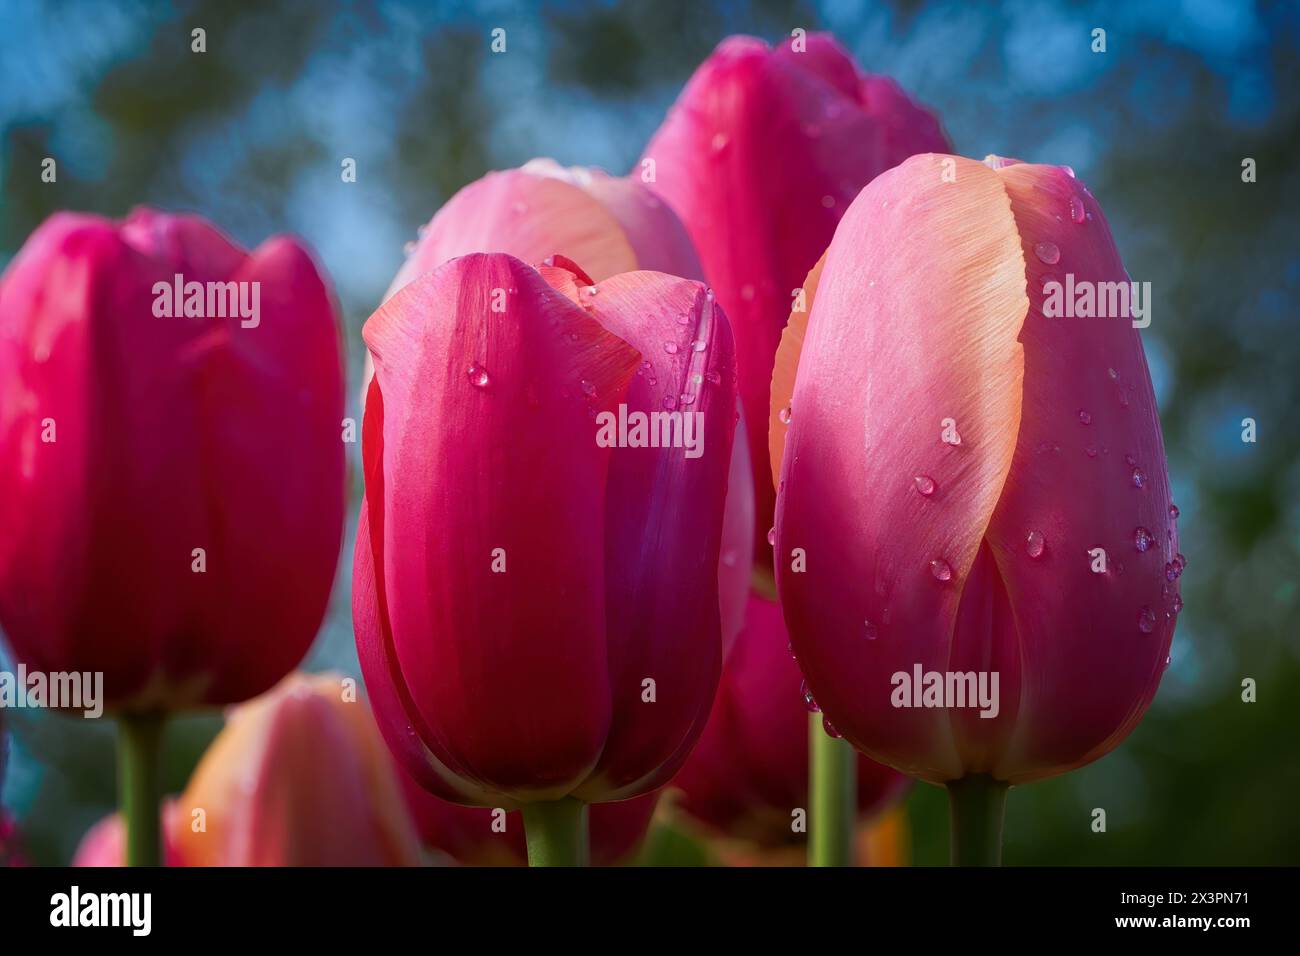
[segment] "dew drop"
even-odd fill
[[[1083,224],[1086,220],[1086,210],[1081,199],[1072,195],[1069,202],[1070,219],[1077,224]]]
[[[678,324],[683,325],[688,325],[691,321],[689,313],[682,313],[677,319]]]
[[[930,497],[936,491],[936,484],[931,477],[924,475],[919,475],[914,478],[915,488],[923,497]]]
[[[1140,489],[1144,487],[1147,479],[1147,477],[1141,469],[1135,467],[1132,472],[1131,477],[1133,486]]]
[[[1155,615],[1150,607],[1144,605],[1140,610],[1138,618],[1138,627],[1141,632],[1149,634],[1154,630],[1156,619]]]
[[[931,560],[930,567],[932,575],[938,580],[942,582],[949,581],[952,577],[952,570],[949,564],[945,561],[941,559]]]
[[[687,393],[681,393],[680,400],[682,405],[689,405],[694,403],[695,399],[695,395]]]
[[[821,199],[821,205],[825,208],[829,209],[834,207],[836,202],[834,197],[830,195],[824,195]]]
[[[1171,606],[1175,614],[1180,613],[1184,605],[1182,598],[1179,594],[1175,594]]]
[[[591,382],[585,379],[580,381],[580,388],[583,394],[589,397],[594,397],[596,394],[596,386]]]
[[[1089,458],[1093,458],[1097,457],[1098,452],[1096,446],[1089,444],[1085,449],[1085,453]]]
[[[597,295],[599,291],[598,287],[595,285],[593,285],[588,287],[586,291],[588,295],[593,296]]]
[[[711,384],[718,385],[721,381],[721,375],[716,371],[710,371],[704,374],[705,379]]]
[[[865,636],[867,640],[872,641],[876,640],[878,636],[878,630],[875,624],[869,620],[864,622],[865,626]]]
[[[822,723],[825,733],[830,737],[834,739],[840,739],[843,737],[834,726],[827,718],[823,717]]]
[[[696,340],[691,343],[692,350],[697,353],[705,351],[707,347],[707,342],[703,340]]]
[[[1154,538],[1148,529],[1139,526],[1135,529],[1133,537],[1135,547],[1138,552],[1145,553],[1151,546],[1154,542]]]
[[[1044,240],[1035,243],[1034,250],[1035,254],[1040,261],[1048,265],[1054,265],[1060,261],[1060,248],[1053,242]]]
[[[711,149],[716,154],[722,153],[726,148],[728,144],[728,138],[724,132],[716,132],[712,138],[711,143]]]
[[[801,682],[800,692],[803,698],[808,711],[813,713],[817,713],[821,710],[808,686],[806,681]]]
[[[677,399],[670,395],[666,395],[663,399],[662,403],[665,408],[670,410],[675,408],[677,404]]]
[[[774,546],[775,544],[776,536],[775,527],[770,528],[767,534],[767,540],[768,544]]]
[[[1079,422],[1084,425],[1090,425],[1092,421],[1092,417],[1090,413],[1084,409],[1080,409],[1078,413]]]
[[[787,405],[786,407],[782,408],[778,414],[779,421],[784,425],[788,425],[792,419],[792,407]]]
[[[416,243],[413,241],[407,241],[403,247],[403,252],[406,257],[412,256],[416,249]]]
[[[488,371],[481,365],[474,363],[469,366],[467,370],[468,377],[472,385],[479,388],[486,388],[490,383],[490,379]]]
[[[1175,504],[1171,503],[1168,511],[1170,519],[1176,521],[1180,515],[1180,511]]]
[[[676,343],[671,341],[666,341],[664,344],[664,349],[667,354],[676,354],[678,351],[678,347]]]
[[[1119,377],[1119,374],[1116,369],[1112,368],[1108,368],[1107,371],[1108,377],[1113,381],[1117,381]]]
[[[1026,549],[1029,556],[1035,559],[1041,557],[1045,549],[1045,537],[1042,532],[1035,530],[1029,532],[1026,539]]]

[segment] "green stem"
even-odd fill
[[[1005,806],[1008,784],[986,775],[970,775],[948,783],[950,814],[950,863],[954,866],[1001,866],[1002,836]]]
[[[554,801],[525,804],[522,810],[529,864],[533,867],[589,866],[588,805],[574,798],[567,797]]]
[[[809,734],[810,772],[809,865],[821,867],[853,866],[853,841],[856,818],[857,787],[856,754],[852,746],[844,740],[830,737],[823,728],[821,714],[810,714]]]
[[[118,722],[118,772],[119,806],[127,830],[126,862],[128,866],[159,866],[163,864],[160,807],[162,794],[161,771],[161,748],[165,719],[163,713],[120,715]]]

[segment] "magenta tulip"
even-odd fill
[[[625,799],[658,788],[677,770],[699,733],[716,689],[720,654],[717,572],[726,479],[736,412],[734,355],[727,321],[700,283],[646,271],[622,274],[595,285],[575,267],[533,269],[509,255],[474,253],[422,274],[387,300],[363,330],[376,367],[366,407],[363,443],[366,483],[354,571],[354,618],[363,669],[381,727],[406,768],[426,790],[461,804],[508,808],[573,799],[588,803]],[[696,441],[637,448],[631,415],[677,412],[679,440],[691,421]]]
[[[809,771],[809,738],[806,716],[808,710],[799,667],[788,648],[789,640],[778,603],[751,593],[744,627],[725,659],[720,687],[706,729],[672,786],[683,791],[682,809],[718,832],[769,847],[804,841],[805,828],[793,825],[807,820]],[[862,818],[875,816],[906,792],[907,778],[860,755],[857,761],[857,811]]]
[[[242,701],[272,686],[301,659],[321,622],[338,557],[343,517],[342,383],[338,333],[330,291],[310,256],[293,240],[277,236],[248,254],[200,218],[138,209],[121,223],[81,214],[57,213],[33,234],[0,280],[0,578],[0,622],[17,658],[33,670],[102,672],[105,703],[116,711],[158,711]]]
[[[829,243],[841,216],[859,190],[871,179],[915,153],[950,148],[936,120],[886,77],[863,75],[848,54],[829,35],[815,35],[784,41],[774,49],[751,37],[733,37],[724,41],[696,72],[645,151],[638,170],[679,214],[695,244],[709,281],[732,322],[757,497],[756,556],[766,566],[772,559],[767,537],[775,498],[766,454],[768,397],[774,355],[796,290]]]
[[[1154,696],[1167,660],[1178,609],[1182,566],[1156,405],[1139,334],[1130,314],[1055,317],[1061,288],[1129,291],[1129,280],[1096,199],[1063,168],[929,155],[916,157],[878,178],[854,201],[810,286],[811,312],[791,322],[773,381],[773,407],[790,407],[789,425],[772,418],[773,451],[784,445],[776,530],[776,581],[803,673],[829,720],[864,753],[912,775],[960,790],[966,780],[1019,784],[1077,768],[1111,751],[1133,728]],[[806,548],[807,572],[793,574],[787,559],[794,547]]]

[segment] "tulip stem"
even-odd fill
[[[162,794],[161,771],[161,749],[165,719],[161,713],[122,714],[118,720],[118,772],[119,806],[127,831],[126,861],[128,866],[162,866],[162,835],[160,808]]]
[[[847,741],[829,736],[824,730],[821,714],[810,714],[809,734],[810,774],[809,865],[820,867],[853,866],[853,839],[856,816],[857,791],[856,752]]]
[[[560,800],[525,804],[522,809],[529,864],[533,867],[589,866],[588,804],[574,798],[567,797]]]
[[[1001,866],[1002,835],[1006,796],[1010,785],[986,775],[970,775],[948,783],[950,814],[950,863],[954,866]]]

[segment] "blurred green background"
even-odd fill
[[[48,213],[67,207],[121,216],[138,203],[201,212],[249,247],[280,230],[305,236],[331,274],[344,312],[353,385],[361,369],[360,325],[379,301],[416,230],[455,190],[483,174],[539,155],[626,172],[690,73],[723,36],[743,31],[776,41],[795,27],[832,30],[868,71],[890,74],[939,114],[958,152],[1072,165],[1103,205],[1131,275],[1154,286],[1154,322],[1143,334],[1159,400],[1187,569],[1171,665],[1147,718],[1117,751],[1083,770],[1011,792],[1004,859],[1011,864],[1300,863],[1296,590],[1300,528],[1297,407],[1300,175],[1300,12],[1296,4],[1212,0],[1070,3],[1022,0],[997,6],[947,2],[696,2],[614,3],[270,2],[86,3],[7,0],[0,4],[0,268]],[[114,805],[111,726],[8,711],[13,738],[3,802],[17,813],[35,862],[66,863],[85,829]],[[327,621],[307,666],[357,672],[349,614],[349,545]],[[946,799],[940,790],[920,785],[910,799],[916,863],[946,862]],[[168,745],[168,788],[179,791],[221,718],[211,715],[177,720]],[[57,184],[39,182],[43,157],[58,159]],[[1107,809],[1108,833],[1091,833],[1091,808]],[[488,51],[492,28],[507,29],[507,53]],[[670,859],[696,860],[699,851],[675,839]],[[206,29],[207,54],[190,52],[190,30]],[[1258,421],[1258,443],[1241,442],[1242,418]],[[340,182],[342,158],[357,160],[357,183]],[[1244,677],[1258,681],[1258,703],[1240,701]],[[1090,51],[1092,28],[1107,30],[1107,52]],[[1243,158],[1256,159],[1258,182],[1242,183]]]

